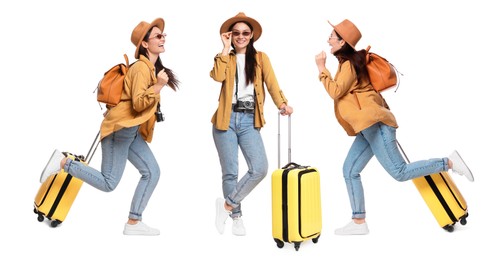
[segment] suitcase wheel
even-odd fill
[[[40,213],[35,207],[34,209],[34,213],[38,215],[37,218],[37,219],[39,222],[43,222],[44,221],[44,217],[42,213]]]
[[[50,225],[52,225],[50,226],[54,228],[57,227],[60,223],[61,225],[61,221],[57,220],[53,220],[54,221],[51,221]]]
[[[294,247],[296,251],[298,251],[300,246],[301,242],[294,242]]]
[[[466,225],[467,224],[467,220],[468,214],[467,212],[464,216],[462,216],[458,222],[462,225]],[[455,228],[454,226],[456,222],[455,223],[444,226],[443,229],[449,232],[453,232]]]
[[[284,244],[284,242],[276,238],[274,239],[276,243],[278,248],[283,248]]]
[[[467,220],[468,214],[467,212],[460,220],[460,224],[462,225],[466,225],[467,224]]]
[[[443,229],[449,232],[453,232],[454,230],[454,226],[452,225],[447,225],[443,227]]]
[[[317,236],[317,237],[312,239],[313,243],[317,243],[320,236],[321,235]]]

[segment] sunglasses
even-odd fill
[[[167,34],[165,33],[161,34],[158,34],[151,38],[153,38],[161,40],[166,38]]]
[[[245,37],[247,37],[251,35],[253,33],[250,31],[245,31],[241,32],[237,31],[233,31],[232,34],[235,37],[242,35],[241,34]]]

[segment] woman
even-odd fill
[[[334,28],[329,38],[328,42],[331,47],[331,52],[339,62],[338,69],[334,78],[326,68],[326,54],[323,50],[315,58],[319,73],[319,78],[329,95],[334,101],[334,109],[337,120],[349,136],[356,136],[343,165],[343,173],[347,188],[352,210],[352,221],[342,228],[336,229],[335,234],[342,235],[368,234],[369,230],[365,220],[366,215],[363,188],[360,173],[374,155],[387,172],[398,181],[405,181],[437,172],[451,170],[455,173],[466,176],[469,180],[473,181],[472,173],[458,153],[454,151],[448,158],[441,158],[417,161],[412,163],[406,163],[398,148],[396,138],[396,131],[398,127],[395,117],[386,105],[379,93],[374,90],[368,78],[365,59],[366,50],[356,51],[355,46],[361,37],[361,33],[355,25],[349,20],[345,20],[334,26],[329,22]]]
[[[49,175],[55,174],[61,169],[102,191],[109,192],[116,188],[122,177],[127,159],[139,170],[141,177],[137,186],[132,200],[128,218],[123,231],[124,235],[160,235],[159,230],[146,225],[142,221],[142,215],[153,192],[158,182],[160,174],[159,166],[148,144],[152,141],[154,127],[159,112],[160,93],[164,86],[168,85],[175,91],[178,87],[179,82],[171,70],[163,66],[159,55],[165,51],[164,45],[166,35],[163,31],[165,22],[162,18],[157,18],[152,23],[140,22],[134,29],[131,36],[131,41],[136,47],[135,56],[137,60],[129,69],[124,81],[124,89],[120,103],[107,111],[101,125],[101,135],[102,159],[101,172],[84,164],[66,157],[56,149],[41,176],[41,182],[47,179]]]
[[[290,115],[293,111],[279,86],[269,59],[265,53],[259,52],[254,48],[253,43],[258,40],[262,32],[262,27],[256,20],[240,12],[235,16],[225,21],[220,28],[220,33],[223,46],[222,52],[215,56],[213,68],[210,73],[211,78],[221,83],[221,88],[218,107],[211,120],[213,127],[212,131],[222,170],[222,184],[223,198],[216,199],[216,227],[219,233],[223,234],[228,216],[233,219],[232,233],[239,236],[246,234],[242,219],[241,201],[267,176],[268,166],[266,154],[260,131],[265,124],[264,111],[265,94],[264,83],[276,107],[281,110],[281,115]],[[239,146],[248,166],[248,170],[242,178],[238,181],[238,152]]]

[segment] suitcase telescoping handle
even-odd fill
[[[280,135],[281,137],[281,130],[280,132],[281,126],[281,114],[283,111],[284,110],[280,110],[278,113],[278,169],[281,168],[280,161],[281,163],[281,140]],[[292,164],[291,159],[291,115],[288,115],[288,164],[284,167],[287,168]]]
[[[397,145],[400,151],[401,151],[407,162],[408,163],[410,163],[410,161],[407,156],[405,152],[400,144],[398,140],[396,140]]]
[[[100,130],[99,130],[88,152],[86,158],[86,163],[89,164],[98,147],[100,143],[100,139],[99,138],[100,134]]]

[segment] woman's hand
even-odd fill
[[[230,31],[221,34],[221,39],[224,47],[222,51],[222,54],[223,56],[228,54],[231,47],[232,36],[232,32]]]
[[[293,109],[292,107],[287,105],[288,104],[283,103],[280,107],[280,114],[284,116],[287,115],[291,115],[293,113]]]
[[[157,82],[154,86],[154,89],[156,93],[160,93],[161,89],[168,83],[169,78],[166,72],[165,73],[165,69],[162,69],[157,75]]]
[[[326,55],[325,51],[321,51],[320,53],[315,56],[315,61],[320,74],[323,70],[327,69],[326,68],[325,66],[326,60]]]

